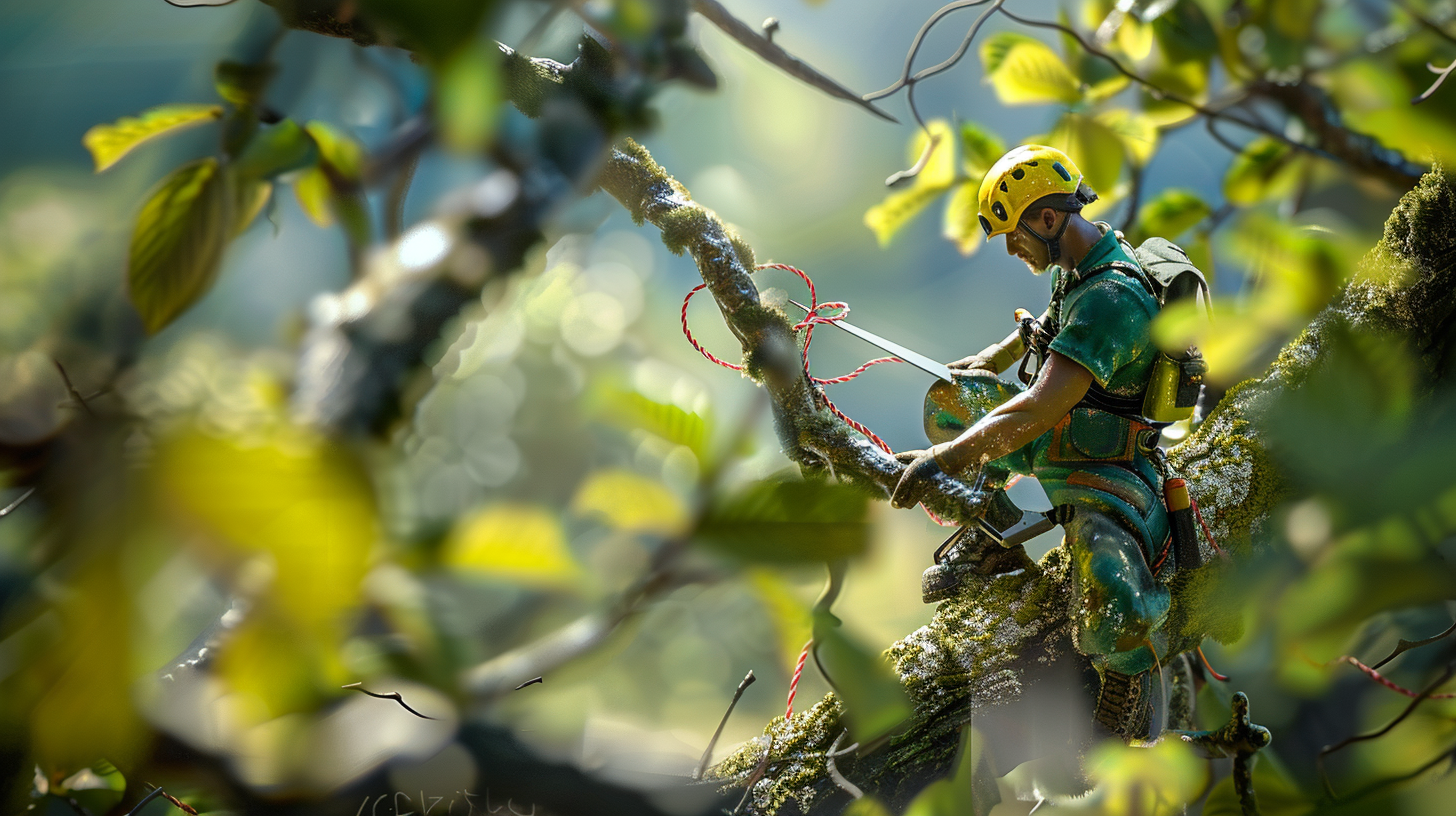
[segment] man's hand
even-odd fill
[[[947,364],[948,369],[959,371],[982,370],[995,374],[999,374],[993,358],[982,353],[978,353]]]
[[[905,451],[895,454],[896,459],[907,465],[891,496],[892,507],[901,508],[911,507],[918,504],[934,478],[944,472],[934,458],[933,449]]]

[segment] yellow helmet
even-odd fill
[[[988,238],[1014,231],[1026,209],[1035,202],[1049,195],[1066,194],[1066,204],[1055,208],[1076,211],[1086,202],[1076,194],[1082,181],[1082,173],[1066,154],[1052,147],[1029,144],[1019,146],[1006,153],[989,169],[981,184],[978,194],[979,220]]]

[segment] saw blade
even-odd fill
[[[839,319],[830,324],[901,359],[947,382],[954,383],[953,374],[946,365],[880,336]],[[809,308],[791,298],[788,302],[807,313]]]

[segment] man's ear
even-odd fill
[[[1057,211],[1051,208],[1042,208],[1040,215],[1040,219],[1045,229],[1049,231],[1053,230],[1056,221]]]

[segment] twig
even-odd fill
[[[137,805],[127,812],[126,816],[134,816],[138,813],[148,804],[153,800],[162,794],[162,788],[155,788],[140,800]]]
[[[1456,60],[1453,60],[1449,65],[1444,68],[1438,68],[1432,63],[1427,63],[1427,69],[1438,76],[1431,86],[1411,101],[1412,105],[1419,104],[1427,99],[1439,88],[1446,78],[1456,67]]]
[[[1237,156],[1242,152],[1242,148],[1228,139],[1216,130],[1216,121],[1212,118],[1207,118],[1204,120],[1206,129],[1210,135],[1222,146]]]
[[[1130,169],[1131,176],[1130,183],[1130,194],[1128,200],[1128,209],[1122,227],[1122,232],[1129,233],[1137,218],[1141,195],[1144,176],[1144,170],[1142,166],[1133,163]]]
[[[191,816],[198,816],[198,811],[193,807],[182,801],[173,795],[166,793],[164,789],[157,787],[156,790],[160,792],[161,797],[165,799],[179,809]]]
[[[72,383],[71,379],[59,360],[52,358],[52,362],[59,373],[71,397],[85,410],[88,415],[94,417],[95,415],[89,404]]]
[[[911,73],[913,62],[929,30],[940,20],[954,11],[983,4],[990,0],[959,0],[941,7],[928,18],[917,33],[907,53],[901,76],[892,85],[864,96],[864,100],[871,101],[888,96],[903,87],[912,84]]]
[[[1325,791],[1331,800],[1339,800],[1325,767],[1325,757],[1352,744],[1381,737],[1411,715],[1421,703],[1428,699],[1432,692],[1456,674],[1456,661],[1447,664],[1441,676],[1424,688],[1400,714],[1376,731],[1352,736],[1332,746],[1325,746],[1317,756],[1316,764]]]
[[[8,505],[0,509],[0,518],[7,516],[15,510],[35,493],[36,488],[30,487],[17,498]]]
[[[1456,38],[1437,23],[1412,6],[1407,0],[1394,0],[1394,4],[1403,10],[1414,20],[1450,43],[1456,44]]]
[[[514,690],[520,690],[534,684],[544,684],[544,676],[538,676],[522,683],[516,686]]]
[[[1404,639],[1400,639],[1393,652],[1385,658],[1374,664],[1369,668],[1377,670],[1397,657],[1407,651],[1434,643],[1456,633],[1456,622],[1451,627],[1434,636],[1417,641],[1408,641]]]
[[[898,124],[897,119],[801,60],[791,55],[768,37],[734,17],[716,0],[693,0],[692,8],[729,36],[768,62],[803,82],[833,97],[852,102],[880,118]]]
[[[1372,783],[1361,789],[1342,798],[1340,802],[1351,802],[1358,801],[1380,790],[1417,777],[1434,767],[1443,760],[1449,760],[1456,764],[1456,746],[1452,746],[1411,772]]]
[[[1183,105],[1206,117],[1223,119],[1269,136],[1293,148],[1334,160],[1338,158],[1320,149],[1297,141],[1272,128],[1208,107],[1174,93],[1126,68],[1114,57],[1089,43],[1073,28],[1056,22],[1027,19],[1001,8],[1000,12],[1015,21],[1024,25],[1057,30],[1070,36],[1088,53],[1098,57],[1112,65],[1118,72],[1147,89],[1158,99]]]
[[[422,719],[431,720],[436,720],[436,718],[425,715],[413,708],[403,699],[399,692],[379,693],[372,692],[362,688],[362,682],[357,682],[342,686],[341,688],[356,690],[371,697],[382,699],[390,699],[395,701],[408,712]]]
[[[722,717],[718,726],[704,751],[692,777],[694,780],[701,779],[708,765],[713,750],[727,722],[737,703],[748,686],[755,682],[756,678],[751,669],[738,685],[730,703]]]
[[[863,792],[860,788],[849,781],[836,767],[835,758],[844,754],[837,753],[839,744],[848,733],[846,728],[836,737],[825,755],[825,762],[827,772],[836,785],[847,793],[854,799],[858,800],[864,796]],[[858,743],[842,753],[848,753],[858,747]]]
[[[751,795],[753,786],[765,776],[776,740],[776,735],[771,735],[763,757],[747,779],[744,794],[732,812],[732,816],[737,816],[741,813]]]

